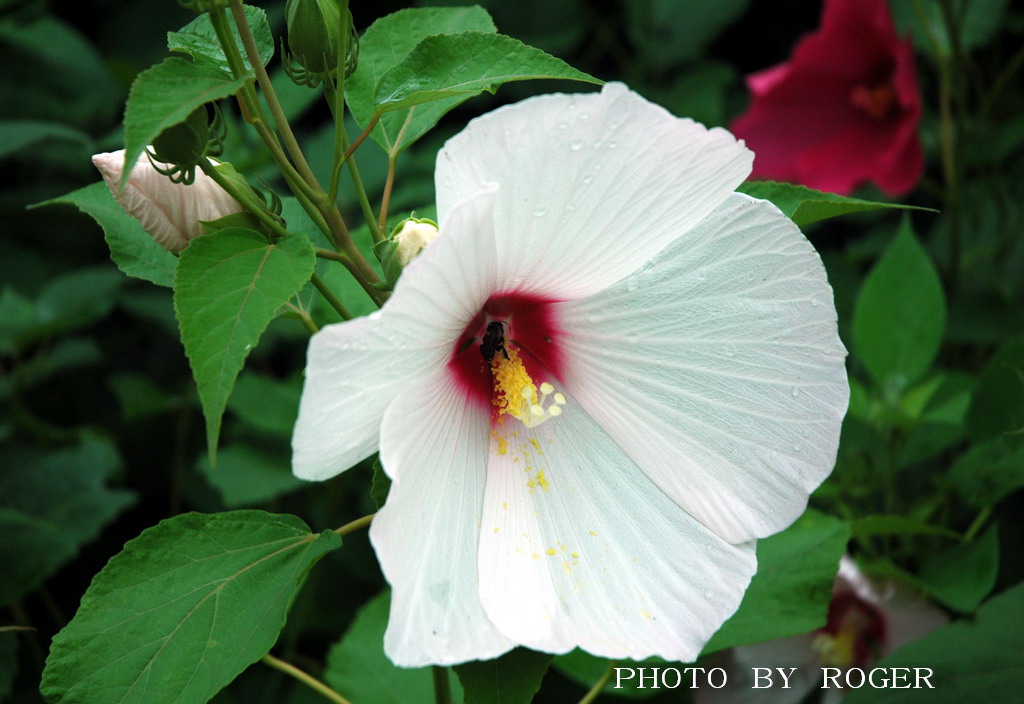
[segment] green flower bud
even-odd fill
[[[166,129],[152,142],[153,154],[157,161],[177,166],[184,170],[193,169],[206,154],[210,134],[206,106],[200,106],[183,121]]]
[[[288,44],[292,54],[308,72],[323,74],[331,73],[336,69],[338,58],[338,29],[341,21],[340,6],[337,0],[287,0],[285,11],[286,15]]]
[[[424,218],[416,218],[414,212],[413,217],[408,218],[397,225],[392,232],[390,237],[374,246],[374,251],[382,266],[387,282],[393,287],[396,283],[403,269],[427,246],[438,236],[438,227],[434,221]]]

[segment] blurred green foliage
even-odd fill
[[[160,521],[186,512],[254,508],[297,515],[317,533],[375,510],[372,462],[312,488],[288,472],[290,432],[298,402],[308,332],[288,316],[271,320],[226,405],[218,465],[208,465],[202,410],[177,330],[170,289],[174,258],[159,248],[140,248],[128,232],[135,222],[111,207],[88,157],[122,147],[121,110],[133,78],[166,56],[166,34],[194,19],[174,2],[120,3],[7,0],[0,7],[0,146],[3,253],[0,262],[0,625],[33,628],[0,633],[0,700],[35,703],[50,639],[70,620],[92,580],[125,543]],[[852,396],[835,472],[811,500],[832,524],[852,525],[851,549],[872,573],[914,583],[953,614],[974,614],[891,656],[891,662],[949,668],[945,702],[985,691],[990,702],[1016,701],[1021,669],[978,674],[1008,653],[1019,653],[1024,551],[1024,266],[1024,9],[1004,0],[892,0],[896,21],[915,38],[925,109],[921,130],[929,165],[925,179],[904,202],[941,212],[867,212],[805,228],[826,263],[848,349]],[[641,0],[491,2],[483,2],[499,30],[603,80],[622,80],[656,103],[711,125],[726,125],[746,104],[742,75],[783,61],[796,39],[818,23],[819,2],[772,3]],[[361,676],[381,677],[382,654],[368,652],[383,630],[382,578],[364,534],[354,534],[311,572],[274,652],[324,677],[341,691],[366,691]],[[441,143],[474,115],[536,92],[587,89],[574,84],[522,83],[462,103],[401,154],[391,213],[433,212],[433,157]],[[269,66],[319,179],[329,181],[333,124],[317,90],[291,86],[275,58]],[[308,702],[317,698],[278,671],[254,666],[214,698],[218,702]],[[535,702],[578,700],[605,667],[598,659],[578,653],[555,661]],[[279,186],[273,166],[235,112],[228,110],[226,156],[236,167]],[[372,198],[380,198],[387,170],[387,155],[369,142],[359,152],[361,175]],[[404,3],[351,1],[359,31]],[[372,310],[370,299],[349,280],[333,282],[358,315]],[[337,318],[309,286],[298,296],[321,324]],[[275,37],[283,30],[283,1],[262,4]],[[426,672],[402,673],[412,692],[432,692]],[[339,196],[347,215],[359,212],[352,189],[344,184]],[[652,701],[679,701],[683,692],[651,692]],[[286,199],[285,215],[301,232],[299,214]],[[942,129],[952,129],[953,144],[942,145]],[[45,200],[62,205],[26,210]],[[879,200],[870,187],[857,195]],[[98,218],[103,228],[68,204]],[[768,589],[769,603],[785,599]]]

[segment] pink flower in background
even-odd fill
[[[788,62],[749,76],[747,82],[753,96],[750,109],[733,123],[730,129],[756,153],[751,177],[795,182],[820,190],[846,194],[865,181],[872,181],[892,196],[908,192],[920,178],[924,163],[917,131],[921,109],[911,42],[898,38],[886,0],[825,0],[821,29],[801,39]]]

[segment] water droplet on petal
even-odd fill
[[[574,151],[579,151],[583,146],[583,140],[573,140],[570,144],[570,148]]]
[[[618,147],[618,142],[613,140],[608,142],[608,146],[610,149],[614,149]]]
[[[534,210],[533,216],[538,218],[542,217],[547,214],[548,210],[545,206],[540,206]]]
[[[594,177],[592,174],[587,174],[582,177],[582,181],[584,184],[588,184],[592,182]]]
[[[791,392],[791,393],[793,397],[797,397],[800,393],[799,388],[795,387],[794,387]]]
[[[563,130],[567,129],[568,125],[568,123],[564,121],[562,121],[557,124],[558,129]]]
[[[736,355],[737,349],[735,345],[728,345],[726,349],[726,355],[729,357],[733,357]]]
[[[634,279],[630,279],[626,285],[627,290],[631,292],[635,292],[639,286],[638,282]]]

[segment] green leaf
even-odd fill
[[[157,244],[143,229],[136,219],[128,215],[114,199],[103,181],[82,188],[60,197],[45,201],[32,207],[61,204],[72,205],[92,217],[103,230],[105,239],[110,250],[111,259],[124,274],[143,279],[162,286],[172,286],[177,257]]]
[[[228,508],[236,508],[257,506],[281,495],[310,485],[298,479],[292,474],[288,456],[276,458],[262,450],[245,445],[223,447],[219,452],[216,467],[211,467],[207,458],[198,459],[198,468],[210,483],[217,489]]]
[[[124,124],[125,146],[125,167],[121,176],[121,186],[126,182],[138,158],[149,144],[166,129],[182,122],[196,109],[204,104],[235,94],[244,84],[251,74],[236,79],[212,66],[191,63],[181,58],[170,57],[137,75],[131,87],[125,109]]]
[[[245,423],[265,433],[290,438],[298,415],[298,408],[302,390],[302,379],[297,377],[291,380],[281,381],[269,378],[255,373],[243,372],[238,378],[228,402],[228,408],[238,415]]]
[[[12,288],[5,287],[0,297],[0,319],[3,323],[0,327],[0,353],[7,354],[13,354],[25,343],[30,340],[36,324],[36,318],[35,307],[32,301],[22,295]]]
[[[743,15],[750,0],[718,0],[714,2],[679,2],[675,0],[649,0],[645,2],[625,3],[627,30],[635,48],[646,63],[661,69],[702,57],[707,46],[723,29]]]
[[[736,189],[753,197],[770,201],[801,227],[814,222],[852,213],[881,209],[914,210],[937,212],[932,209],[893,203],[869,201],[815,190],[799,185],[768,181],[747,181]]]
[[[998,437],[1008,433],[1018,433],[1024,430],[1024,337],[1019,337],[1004,344],[987,364],[980,377],[966,414],[966,427],[970,438],[976,442]]]
[[[932,57],[936,57],[936,43],[943,60],[947,60],[952,50],[952,43],[949,34],[949,27],[942,10],[942,0],[919,0],[915,2],[906,1],[889,3],[900,34],[912,32],[915,46]],[[953,0],[948,4],[957,22],[960,48],[964,50],[970,50],[987,45],[1004,25],[1004,16],[1010,0]],[[917,14],[920,7],[921,15]]]
[[[341,546],[341,537],[330,531],[314,535],[299,518],[253,510],[208,515],[191,513],[164,520],[127,543],[122,552],[112,558],[91,583],[73,620],[53,640],[40,691],[53,703],[104,704],[205,702],[270,649],[284,624],[287,608],[309,569],[326,553]]]
[[[867,277],[857,299],[852,323],[854,348],[859,359],[879,384],[897,384],[900,388],[920,378],[930,367],[939,349],[944,331],[946,312],[945,300],[938,274],[928,255],[915,237],[909,223],[905,220],[894,240]]]
[[[1003,436],[990,439],[971,447],[952,464],[948,478],[960,498],[978,508],[994,506],[1006,496],[1024,486],[1024,443],[1020,436]]]
[[[196,64],[208,65],[230,74],[231,68],[218,39],[209,17],[209,13],[203,13],[178,31],[167,33],[167,46],[170,51],[183,53],[191,56]],[[275,49],[273,36],[264,10],[250,5],[242,5],[246,18],[258,48],[262,65],[266,65],[272,57]],[[243,45],[232,13],[227,13],[232,34],[238,47],[247,71],[252,69],[245,51],[241,49]]]
[[[39,143],[57,140],[78,142],[84,145],[91,145],[92,141],[89,135],[76,128],[57,122],[51,122],[39,120],[2,120],[0,124],[0,159],[4,159],[22,150]]]
[[[881,535],[933,535],[956,539],[960,538],[959,534],[944,528],[932,525],[913,518],[897,515],[870,515],[854,521],[851,525],[851,538],[861,539]]]
[[[293,234],[272,245],[257,232],[238,228],[229,228],[196,239],[181,253],[175,279],[175,307],[183,344],[191,365],[205,416],[210,458],[214,461],[222,414],[234,383],[249,353],[280,308],[309,280],[315,264],[315,255],[307,237]]]
[[[866,687],[848,692],[843,704],[961,704],[981,699],[988,704],[1015,704],[1024,690],[1024,628],[1024,582],[1006,590],[983,605],[974,618],[957,621],[895,651],[875,664],[879,667],[928,667],[934,672],[929,681],[933,688],[877,689]]]
[[[385,112],[439,100],[463,96],[467,99],[484,91],[493,92],[506,82],[535,79],[561,79],[579,81],[600,85],[602,81],[575,69],[559,59],[508,36],[478,31],[467,31],[456,34],[428,36],[395,66],[382,76],[376,90],[375,101],[378,111]]]
[[[107,315],[115,304],[123,280],[120,275],[107,268],[82,268],[59,276],[45,286],[34,303],[12,290],[6,288],[0,302],[0,312],[3,316],[3,323],[0,327],[0,351],[14,351],[46,338],[89,326]]]
[[[757,545],[758,569],[737,611],[711,639],[704,650],[704,654],[730,647],[751,644],[808,632],[824,625],[840,558],[851,533],[848,523],[809,509],[797,522],[783,532],[759,541]]]
[[[999,567],[999,547],[997,526],[993,524],[983,535],[971,543],[956,546],[931,556],[923,563],[920,575],[921,582],[936,599],[952,609],[963,612],[973,612],[995,585]]]
[[[108,378],[108,384],[119,403],[122,417],[125,421],[130,422],[172,411],[178,408],[180,401],[163,389],[147,375],[131,371],[122,371],[111,374]]]
[[[346,634],[329,650],[324,678],[330,686],[353,702],[371,702],[375,704],[402,704],[433,701],[433,678],[430,668],[408,669],[395,667],[383,652],[383,639],[389,612],[390,592],[386,590],[362,606]]]
[[[523,648],[517,648],[494,660],[478,662],[469,662],[454,668],[463,686],[465,694],[465,704],[529,704],[539,689],[544,676],[552,659],[553,654],[536,652]]]
[[[88,438],[77,446],[49,453],[32,448],[8,447],[0,456],[3,470],[0,474],[0,565],[0,604],[13,603],[34,590],[78,553],[81,546],[92,541],[106,524],[134,501],[133,493],[106,488],[107,480],[119,467],[120,461],[114,448],[107,442]]]
[[[11,376],[23,390],[45,381],[54,375],[73,369],[99,364],[103,359],[103,355],[96,341],[90,338],[73,337],[58,340],[35,351],[33,356],[15,367]]]
[[[5,102],[4,114],[11,116],[55,116],[64,122],[94,129],[98,126],[111,124],[114,120],[121,91],[106,60],[93,41],[71,26],[55,18],[51,12],[18,12],[12,2],[6,2],[0,17],[0,43],[5,49],[5,69],[0,76],[0,95],[17,96]]]
[[[372,467],[373,471],[371,490],[371,497],[377,509],[380,510],[385,504],[391,485],[391,481],[384,471],[379,456],[374,458]]]
[[[368,28],[360,39],[358,68],[346,82],[346,100],[357,122],[365,128],[375,112],[374,95],[381,76],[395,66],[427,36],[469,31],[496,32],[496,28],[489,14],[480,6],[448,8],[415,8],[403,9],[379,19]],[[417,107],[410,117],[410,109],[383,114],[370,136],[386,151],[390,152],[396,146],[398,135],[405,128],[399,151],[408,146],[434,126],[444,114],[467,98],[459,97]]]

